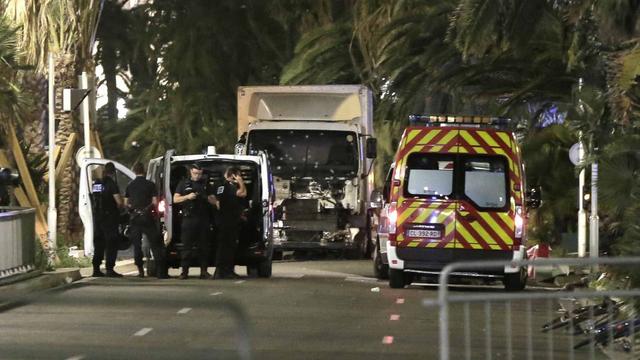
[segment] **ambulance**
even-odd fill
[[[410,125],[403,134],[385,185],[379,223],[377,250],[388,272],[390,288],[401,288],[409,284],[418,276],[438,275],[443,268],[450,263],[480,260],[521,260],[526,258],[526,214],[529,209],[538,207],[540,203],[540,190],[525,190],[524,166],[519,146],[513,133],[505,129],[509,119],[481,116],[415,115],[410,117]],[[451,274],[455,276],[502,279],[506,290],[518,291],[526,288],[527,268],[507,266],[495,270],[479,269]]]

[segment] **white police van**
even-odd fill
[[[175,150],[168,150],[164,156],[150,160],[147,166],[147,178],[158,186],[158,212],[161,216],[162,232],[167,253],[167,266],[176,268],[180,267],[180,252],[183,246],[180,236],[182,213],[181,204],[173,204],[173,194],[180,180],[188,178],[188,170],[190,165],[197,163],[203,168],[205,181],[212,187],[222,184],[224,171],[227,167],[232,166],[239,168],[247,187],[247,194],[236,256],[236,265],[246,265],[248,274],[253,276],[270,277],[272,269],[273,240],[272,236],[274,187],[268,161],[263,152],[256,155],[231,155],[217,154],[214,147],[209,147],[206,154],[177,155]],[[81,170],[79,193],[79,213],[84,226],[84,246],[86,255],[93,255],[93,246],[94,226],[91,199],[91,185],[95,177],[100,176],[105,163],[112,162],[116,168],[116,181],[122,195],[129,182],[135,178],[135,174],[124,165],[113,160],[94,158],[82,159],[80,164]],[[210,237],[213,245],[210,257],[210,266],[215,266],[216,235],[215,222],[211,220]],[[197,260],[194,256],[192,266],[197,266]]]

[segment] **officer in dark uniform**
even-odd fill
[[[106,277],[122,277],[122,275],[116,272],[114,268],[117,255],[119,238],[118,230],[119,222],[119,210],[124,204],[117,185],[113,178],[115,175],[115,166],[111,161],[104,166],[103,177],[94,181],[92,188],[92,196],[94,211],[94,253],[92,262],[93,266],[93,277],[103,277],[105,274],[100,271],[100,266],[106,253]]]
[[[165,251],[158,225],[156,214],[157,203],[158,204],[156,187],[153,182],[144,178],[144,166],[140,163],[136,163],[132,168],[137,177],[130,182],[125,191],[125,206],[129,209],[130,219],[129,237],[134,247],[134,261],[138,269],[138,277],[144,277],[142,245],[142,234],[146,234],[156,262],[156,277],[160,279],[164,279],[168,278],[167,270],[165,262]]]
[[[195,244],[198,249],[198,256],[201,268],[200,279],[207,279],[212,276],[207,272],[210,252],[211,252],[209,234],[210,220],[210,208],[209,204],[215,204],[216,200],[214,196],[209,193],[206,183],[203,178],[203,170],[198,164],[194,164],[190,170],[190,178],[182,181],[179,183],[174,194],[173,200],[175,204],[183,204],[181,236],[183,247],[181,255],[181,262],[182,272],[179,279],[187,279],[193,245]]]
[[[9,206],[10,204],[10,200],[9,193],[5,184],[0,184],[0,206]]]
[[[214,275],[214,279],[238,278],[239,276],[234,272],[235,260],[235,253],[238,243],[238,236],[242,212],[243,208],[241,200],[247,196],[247,190],[240,172],[238,168],[232,167],[226,169],[225,174],[225,183],[216,189],[216,197],[219,209],[217,218],[218,238],[218,247],[216,257],[216,270]]]

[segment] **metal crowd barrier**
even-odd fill
[[[32,208],[0,207],[0,280],[9,277],[13,275],[30,271],[34,269],[35,257],[35,210]]]
[[[640,333],[640,313],[636,310],[640,304],[640,289],[633,288],[628,278],[624,281],[617,281],[619,288],[604,291],[577,287],[571,290],[532,288],[519,292],[507,292],[501,289],[484,288],[480,291],[466,287],[461,291],[450,283],[451,277],[461,270],[472,270],[476,271],[502,269],[505,265],[518,266],[546,266],[565,265],[589,273],[590,280],[600,279],[612,275],[606,271],[611,268],[634,270],[640,276],[640,257],[571,259],[567,258],[514,261],[482,261],[451,264],[444,268],[440,276],[437,299],[424,299],[422,304],[428,307],[437,307],[439,311],[439,343],[441,360],[458,359],[640,359],[640,347],[635,333]]]

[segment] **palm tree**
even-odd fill
[[[5,13],[13,22],[21,28],[19,46],[24,53],[26,62],[33,65],[39,73],[46,74],[48,53],[55,53],[56,85],[56,122],[58,126],[56,137],[58,146],[64,147],[70,135],[78,131],[79,125],[73,114],[62,112],[62,88],[76,88],[76,77],[82,71],[93,71],[94,65],[90,49],[101,3],[96,0],[91,0],[75,2],[63,0],[7,0]],[[70,239],[79,223],[79,219],[76,213],[77,204],[77,167],[69,162],[63,172],[64,176],[60,183],[58,214],[58,230],[66,239]]]

